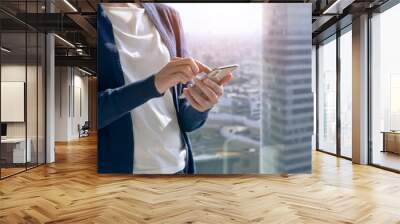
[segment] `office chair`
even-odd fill
[[[81,128],[79,124],[78,125],[79,138],[83,137],[87,137],[89,135],[89,131],[90,127],[89,121],[85,121],[85,122],[82,126]]]

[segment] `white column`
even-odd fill
[[[353,97],[352,102],[352,159],[354,163],[361,164],[368,164],[368,15],[361,15],[361,16],[353,20],[352,29],[352,55],[352,72],[353,76],[352,83],[352,93]]]
[[[47,48],[46,57],[47,65],[46,70],[47,68],[46,75],[46,87],[47,85],[46,94],[46,116],[47,114],[46,121],[46,163],[51,163],[55,161],[55,147],[54,143],[55,123],[55,55],[54,51],[55,46],[54,41],[54,34],[47,34],[46,39],[46,50]]]
[[[72,113],[71,106],[73,97],[72,97],[72,76],[71,67],[59,66],[55,70],[56,75],[55,78],[55,129],[55,141],[68,141],[72,139],[71,132],[72,117]]]

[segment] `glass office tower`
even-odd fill
[[[265,4],[264,8],[263,29],[263,52],[262,101],[262,144],[260,154],[262,173],[288,173],[311,172],[311,142],[313,131],[313,114],[314,116],[311,69],[311,53],[312,49],[311,42],[311,5],[305,4]]]

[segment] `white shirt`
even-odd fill
[[[166,174],[175,173],[182,170],[185,166],[186,151],[184,150],[172,96],[171,92],[168,89],[162,97],[152,99],[131,111],[134,133],[134,174]],[[116,6],[112,4],[103,4],[107,16],[110,20],[112,24],[115,41],[124,75],[125,84],[129,84],[146,78],[160,71],[170,60],[170,56],[169,51],[163,42],[158,31],[145,12],[145,10],[136,6],[136,4],[129,3],[124,6]]]

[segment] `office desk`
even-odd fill
[[[4,139],[1,139],[1,154],[2,160],[5,160],[5,163],[12,163],[16,164],[20,163],[31,162],[31,148],[32,142],[30,138],[27,138],[27,143],[26,152],[25,149],[25,138],[8,138]]]
[[[395,131],[397,132],[391,131],[385,131],[380,133],[383,133],[383,148],[382,152],[390,152],[398,154],[400,154],[400,131]]]

